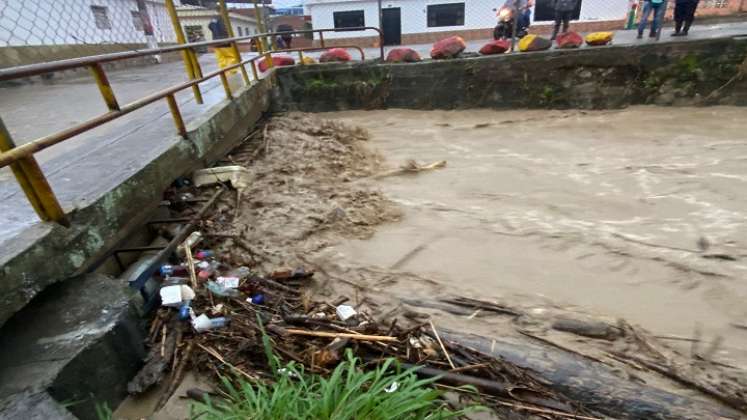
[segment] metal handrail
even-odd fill
[[[218,40],[197,42],[152,49],[137,50],[60,60],[49,62],[0,69],[0,81],[4,81],[26,77],[34,76],[52,72],[66,70],[117,61],[152,55],[156,55],[205,47],[229,44],[233,42],[247,41],[287,34],[301,34],[331,32],[343,32],[373,30],[379,33],[379,39],[383,37],[381,30],[375,27],[357,27],[353,28],[334,28],[303,30],[282,32],[274,32],[228,38]],[[384,59],[384,53],[383,42],[379,42],[381,60]],[[321,37],[319,46],[324,47],[325,40]],[[345,48],[342,46],[334,48]]]
[[[161,48],[106,54],[0,69],[0,81],[3,81],[89,66],[109,111],[82,123],[19,146],[15,145],[8,131],[0,118],[0,168],[10,166],[35,210],[42,220],[53,220],[67,225],[67,219],[34,157],[35,153],[139,109],[161,99],[166,99],[179,135],[186,138],[187,133],[175,95],[179,91],[192,87],[198,103],[202,103],[198,84],[219,75],[228,99],[233,97],[226,73],[236,69],[242,70],[245,84],[250,84],[244,65],[251,64],[255,80],[259,79],[255,61],[264,58],[272,65],[272,53],[298,52],[303,65],[303,52],[325,50],[336,47],[325,47],[323,32],[339,32],[373,30],[379,32],[379,39],[383,40],[383,34],[378,28],[370,27],[336,28],[264,33],[249,36],[233,37],[219,40],[188,43]],[[181,51],[190,75],[189,81],[162,90],[122,106],[118,102],[101,64],[145,56],[169,53]],[[258,51],[261,54],[203,75],[194,53],[195,48],[230,45],[237,53],[236,41],[258,40],[279,35],[307,34],[319,32],[321,46],[275,51]],[[363,49],[357,46],[338,46],[358,50],[363,61],[365,57]],[[380,55],[384,58],[383,43],[380,43]]]

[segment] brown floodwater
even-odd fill
[[[338,119],[367,128],[371,134],[370,146],[384,155],[388,164],[395,167],[409,158],[424,163],[447,159],[447,167],[414,175],[385,177],[371,182],[404,210],[402,221],[379,226],[373,238],[364,240],[346,240],[334,246],[334,251],[349,264],[407,271],[436,280],[443,290],[490,298],[533,295],[600,314],[620,317],[662,336],[699,337],[708,342],[719,336],[725,339],[717,356],[747,368],[747,138],[747,111],[743,108],[677,108],[637,107],[617,111],[417,111],[403,110],[357,111],[322,114],[325,118]]]

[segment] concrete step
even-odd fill
[[[126,384],[141,366],[144,355],[145,323],[141,312],[142,298],[120,280],[98,274],[89,274],[59,283],[47,289],[6,323],[0,331],[0,405],[0,419],[35,418],[66,418],[73,416],[83,419],[96,419],[96,404],[106,404],[114,409],[126,396]]]

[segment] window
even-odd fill
[[[243,31],[242,27],[238,26],[240,27],[237,27],[238,31],[238,36],[243,36]]]
[[[144,25],[139,11],[131,11],[133,25],[137,31],[144,31]]]
[[[464,26],[465,7],[465,3],[453,3],[451,4],[447,4],[429,5],[427,9],[428,27],[460,26]]]
[[[358,11],[333,12],[334,26],[336,28],[346,28],[361,27],[365,26],[364,13],[362,9]]]
[[[108,16],[108,11],[107,7],[101,6],[90,6],[92,12],[94,17],[95,24],[98,29],[107,29],[107,30],[111,29],[111,23]]]

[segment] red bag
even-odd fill
[[[557,36],[556,40],[558,48],[564,49],[573,48],[578,48],[583,44],[584,40],[581,35],[576,32],[571,31],[562,33]]]
[[[323,53],[320,57],[319,61],[323,63],[328,62],[345,62],[353,60],[351,56],[345,49],[339,48],[333,48]]]
[[[390,51],[387,56],[386,59],[387,62],[392,62],[396,63],[405,62],[418,62],[422,60],[418,53],[414,50],[410,48],[406,48],[395,48]]]
[[[277,67],[286,66],[291,66],[295,65],[295,59],[289,56],[285,56],[279,55],[281,56],[273,56],[272,59],[273,65]],[[258,67],[261,72],[265,72],[270,68],[265,58],[261,58],[263,59],[259,60]]]
[[[501,54],[506,52],[510,48],[511,44],[510,40],[504,39],[497,40],[491,41],[486,44],[479,50],[480,54],[486,55]]]
[[[433,59],[439,59],[452,58],[457,56],[466,49],[466,42],[459,36],[454,36],[439,41],[434,44],[430,54]]]

